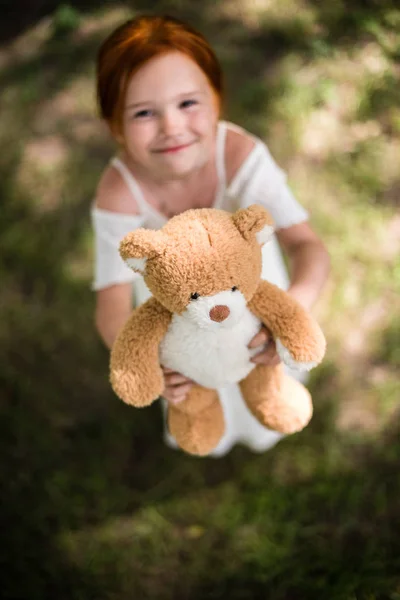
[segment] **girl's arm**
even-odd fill
[[[133,307],[132,296],[132,282],[127,282],[108,286],[96,292],[95,325],[100,337],[110,351],[118,334],[126,323],[131,315]],[[138,210],[132,195],[119,173],[112,167],[108,167],[104,173],[97,188],[96,199],[95,203],[98,208],[119,213],[136,215]],[[163,392],[163,397],[175,405],[183,400],[194,383],[187,378],[169,370],[164,370],[164,378],[166,386]]]
[[[278,230],[276,234],[279,242],[289,259],[290,275],[290,286],[287,292],[307,310],[310,310],[316,301],[328,277],[330,269],[330,259],[327,251],[323,243],[313,231],[309,224],[305,222],[283,229]],[[263,327],[250,343],[249,348],[264,346],[264,350],[252,358],[252,362],[259,364],[267,364],[273,366],[280,362],[275,345],[272,341],[267,329]]]
[[[129,317],[132,311],[132,282],[127,282],[108,286],[96,292],[95,325],[100,336],[107,348],[111,348],[118,333]],[[119,172],[112,166],[107,166],[99,182],[96,192],[95,204],[97,208],[115,213],[137,215],[138,211],[135,200]]]
[[[306,221],[289,227],[278,229],[276,233],[279,243],[289,260],[290,276],[291,283],[288,291],[290,295],[298,301],[306,310],[310,310],[317,299],[328,276],[330,268],[330,259],[324,245]],[[226,141],[226,170],[228,182],[231,181],[242,164],[254,147],[253,138],[244,132],[233,131],[228,129]],[[271,342],[265,350],[253,357],[252,362],[266,364],[278,364],[279,358],[275,349],[275,345]],[[250,343],[251,348],[266,345],[270,339],[267,329],[263,328]],[[265,168],[267,173],[271,172],[271,159],[267,160]]]
[[[96,296],[95,321],[96,328],[101,338],[108,349],[111,349],[117,335],[129,317],[132,311],[132,283],[125,283],[108,287],[97,291]]]
[[[290,286],[287,292],[294,298],[306,309],[310,310],[318,298],[321,291],[328,277],[330,269],[330,259],[327,251],[323,243],[314,232],[308,223],[304,222],[285,229],[280,229],[276,233],[279,242],[289,259],[290,279]]]
[[[307,309],[311,309],[317,298],[328,276],[330,268],[329,256],[323,244],[307,222],[279,229],[276,232],[279,243],[289,259],[291,285],[288,291],[296,299]],[[228,129],[226,141],[226,153],[225,158],[227,179],[230,183],[235,175],[254,147],[255,143],[253,138],[246,133]]]

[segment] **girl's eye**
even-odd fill
[[[197,101],[192,99],[187,99],[189,100],[185,100],[180,103],[180,108],[186,109],[184,108],[189,108],[199,103]]]
[[[148,109],[144,109],[135,113],[134,112],[133,118],[136,119],[150,118],[154,114],[152,110]]]
[[[191,299],[193,300],[197,300],[200,296],[197,292],[196,293],[192,293],[191,295]]]

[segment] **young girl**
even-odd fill
[[[329,259],[324,246],[307,222],[307,213],[294,198],[287,185],[284,174],[273,160],[265,144],[259,139],[233,124],[220,120],[222,101],[222,74],[216,56],[202,35],[187,25],[173,18],[148,16],[130,20],[115,30],[105,41],[99,51],[97,69],[97,89],[100,112],[118,146],[118,152],[106,168],[99,183],[92,213],[96,244],[94,289],[97,293],[96,326],[108,349],[130,314],[133,305],[143,302],[150,295],[142,279],[125,265],[118,253],[119,242],[129,232],[139,227],[158,229],[172,216],[191,208],[215,207],[233,212],[254,203],[263,204],[274,218],[277,237],[263,248],[263,277],[285,289],[305,307],[310,310],[328,275]],[[255,451],[265,451],[282,436],[261,426],[246,408],[237,386],[231,385],[219,390],[226,422],[226,433],[212,455],[220,456],[228,452],[235,443],[244,443]],[[193,383],[179,374],[165,370],[164,400],[173,403],[183,402]],[[260,352],[253,358],[254,363],[275,364],[279,359],[266,329],[262,329],[251,342],[250,347],[260,347]],[[291,279],[289,283],[280,248],[286,252],[291,266]],[[165,430],[166,443],[173,446],[175,442]]]

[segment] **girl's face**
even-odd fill
[[[181,52],[171,52],[152,59],[133,75],[128,85],[125,100],[122,128],[122,134],[119,138],[132,161],[154,179],[163,180],[183,178],[204,165],[215,155],[215,137],[219,111],[218,100],[204,73],[195,62]]]

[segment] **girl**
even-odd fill
[[[136,304],[148,299],[149,293],[142,279],[124,264],[118,253],[119,242],[128,232],[140,227],[158,229],[172,216],[191,208],[216,207],[233,212],[254,203],[264,204],[275,220],[276,238],[263,249],[263,277],[285,289],[309,310],[319,294],[328,274],[329,260],[324,246],[307,222],[307,213],[294,198],[287,186],[284,175],[272,158],[264,142],[237,126],[220,120],[223,97],[221,69],[214,52],[201,34],[176,19],[158,16],[142,16],[122,24],[104,42],[99,51],[97,67],[97,89],[100,112],[118,146],[118,152],[106,168],[99,183],[92,213],[96,244],[94,289],[97,293],[96,324],[100,336],[109,349],[132,309],[132,296]],[[265,451],[282,436],[261,426],[246,408],[237,386],[227,386],[219,391],[226,421],[226,433],[212,455],[219,456],[226,454],[236,442],[244,443],[255,451]],[[183,402],[193,383],[178,373],[165,371],[166,385],[163,396],[168,403]],[[260,351],[253,359],[254,363],[273,364],[280,361],[266,330],[262,329],[252,341],[250,347],[260,347]],[[290,284],[279,247],[288,255],[291,268]],[[173,447],[174,441],[166,430],[164,438]]]

